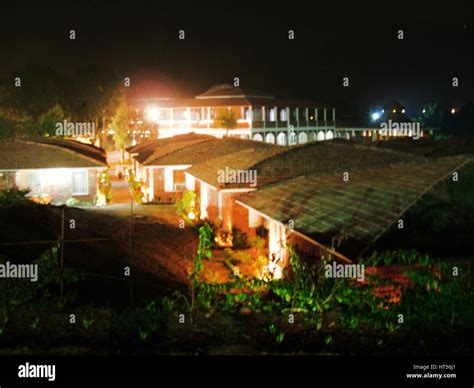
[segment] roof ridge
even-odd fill
[[[155,149],[150,156],[145,159],[142,164],[144,165],[151,162],[152,161],[160,158],[165,157],[175,152],[181,151],[185,149],[194,145],[203,143],[207,142],[211,142],[216,140],[218,139],[209,139],[206,138],[202,139],[196,139],[188,141],[179,142],[168,144],[166,145],[174,145],[179,146],[181,142],[182,143],[186,144],[185,145],[181,147],[173,149],[159,156],[155,156],[158,150],[159,149]]]
[[[99,163],[107,168],[108,164],[91,157],[67,148],[63,147],[62,147],[58,144],[46,143],[29,139],[19,139],[17,140],[12,140],[15,141],[33,144],[47,148],[53,148],[58,149],[67,153],[75,155],[92,162]]]

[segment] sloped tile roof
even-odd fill
[[[260,212],[273,219],[285,224],[292,220],[296,231],[328,247],[334,247],[336,251],[350,258],[356,258],[394,223],[424,194],[441,180],[447,178],[451,172],[458,169],[470,160],[463,157],[453,157],[399,164],[378,168],[350,170],[349,181],[344,183],[341,173],[325,175],[307,175],[281,182],[251,193],[240,196],[237,202]]]
[[[287,152],[279,154],[271,158],[266,159],[256,164],[255,167],[258,173],[259,185],[260,186],[303,175],[316,174],[340,173],[354,169],[381,166],[410,161],[418,159],[417,156],[396,151],[379,149],[350,141],[340,140],[335,140],[331,141],[317,142],[308,143],[304,145],[289,148]]]
[[[12,140],[0,142],[0,170],[34,169],[53,168],[78,168],[101,167],[107,166],[105,150],[90,145],[70,140],[44,139],[37,140]]]
[[[219,182],[219,176],[224,170],[244,171],[253,170],[256,163],[260,161],[278,154],[285,151],[285,147],[275,146],[271,146],[267,148],[259,147],[244,149],[238,152],[230,153],[224,156],[210,160],[206,162],[192,166],[186,172],[198,179],[203,181],[218,189],[243,188],[251,188],[251,182]],[[262,143],[254,142],[256,146],[266,144]],[[257,187],[258,185],[258,174],[257,176]]]
[[[221,139],[213,138],[204,142],[200,142],[188,143],[183,147],[172,150],[168,149],[167,152],[157,152],[148,158],[143,164],[148,165],[163,166],[168,165],[195,165],[216,159],[229,154],[234,154],[238,152],[250,149],[259,151],[278,150],[282,151],[281,147],[261,142],[236,138],[226,138]],[[211,167],[217,162],[210,162]]]

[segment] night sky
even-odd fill
[[[5,77],[28,64],[43,64],[70,76],[79,66],[100,65],[132,78],[133,92],[141,96],[192,96],[205,90],[216,83],[231,82],[235,76],[240,78],[241,86],[270,92],[283,97],[307,98],[336,105],[340,110],[346,107],[365,109],[378,106],[392,97],[404,104],[408,112],[419,111],[426,102],[437,100],[459,105],[474,99],[474,1],[409,4],[379,2],[372,6],[349,5],[342,2],[333,6],[321,6],[314,2],[270,2],[260,6],[255,2],[220,2],[218,7],[211,7],[202,2],[170,2],[172,6],[149,2],[130,1],[121,5],[102,4],[97,8],[55,6],[3,8],[0,26],[0,77]],[[450,82],[455,75],[460,78],[460,86],[454,89]],[[77,38],[72,42],[67,34],[71,28],[76,30]],[[350,76],[350,88],[342,88],[342,79]],[[179,29],[185,30],[186,40],[178,40]],[[295,30],[295,40],[288,40],[288,29]],[[404,29],[404,40],[397,40],[398,29]]]

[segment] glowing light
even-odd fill
[[[422,112],[424,115],[426,113],[426,109],[423,109]]]
[[[394,110],[393,108],[392,113],[396,113],[397,112],[395,108]]]
[[[372,115],[372,120],[375,121],[379,119],[380,118],[380,114],[378,112],[374,112]]]
[[[456,112],[455,108],[452,108],[451,110],[451,114],[455,114]]]
[[[152,106],[151,106],[147,108],[146,107],[146,111],[145,115],[148,121],[155,122],[158,120],[159,116],[159,112],[157,108]]]
[[[196,216],[193,212],[189,212],[188,215],[187,215],[190,220],[194,220]]]
[[[401,109],[403,110],[400,112],[405,113],[405,109]]]
[[[220,232],[216,232],[214,239],[215,243],[220,247],[230,247],[233,245],[232,240],[232,234],[231,232],[219,231]]]
[[[96,206],[106,206],[107,202],[105,194],[104,194],[100,192],[97,195]]]

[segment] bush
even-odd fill
[[[14,189],[2,191],[0,193],[0,207],[8,207],[20,205],[30,202],[29,198],[27,197],[30,191],[29,189],[24,190]]]

